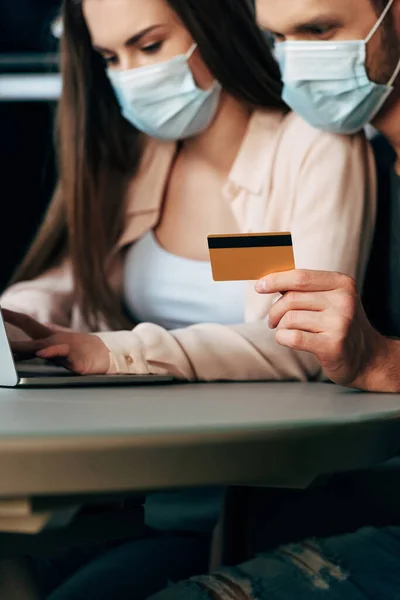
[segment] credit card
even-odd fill
[[[214,281],[246,281],[257,280],[271,273],[295,269],[295,263],[293,250],[292,237],[290,233],[284,232],[282,233],[260,233],[254,234],[212,235],[208,236],[208,243],[213,276]]]

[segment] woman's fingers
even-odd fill
[[[46,340],[30,340],[32,341],[12,342],[10,343],[12,351],[15,355],[19,355],[34,356],[37,352],[46,348],[50,343]]]
[[[29,360],[35,358],[37,354],[37,352],[43,349],[46,343],[44,340],[31,340],[27,341],[11,341],[10,344],[11,348],[14,358],[17,362],[20,361]]]
[[[50,328],[43,325],[31,317],[30,316],[5,309],[3,309],[2,312],[5,321],[10,324],[22,330],[34,340],[37,340],[49,337],[53,332]]]
[[[55,339],[48,338],[44,340],[35,340],[24,342],[12,342],[11,347],[15,360],[20,361],[32,359],[37,357],[46,360],[50,361],[66,368],[70,368],[67,360],[71,350],[70,346],[67,344],[59,343],[57,344]]]
[[[69,328],[56,325],[52,323],[45,323],[45,326],[49,329],[54,333],[73,333],[73,330]]]
[[[77,374],[83,375],[90,373],[85,366],[85,361],[73,349],[69,344],[63,343],[65,344],[56,344],[38,352],[36,357],[50,361],[57,365],[61,366]]]
[[[58,358],[68,358],[70,351],[70,346],[67,344],[60,344],[58,345],[50,346],[42,350],[39,350],[36,354],[38,357],[47,360]]]

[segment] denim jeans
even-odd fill
[[[300,543],[283,546],[274,551],[262,554],[246,563],[236,567],[224,569],[210,575],[196,577],[172,586],[150,598],[153,600],[400,600],[400,528],[396,527],[379,528],[364,528],[355,533],[340,535],[328,538],[313,539]]]

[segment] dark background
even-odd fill
[[[53,118],[55,106],[47,102],[0,102],[0,166],[1,188],[0,237],[0,291],[4,288],[14,269],[24,254],[34,234],[49,200],[54,186],[55,176],[53,141]],[[57,44],[50,32],[50,23],[58,14],[59,1],[50,0],[0,0],[0,57],[26,54],[30,58],[33,54],[53,52],[57,50]]]

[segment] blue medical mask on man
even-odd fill
[[[329,42],[297,41],[289,41],[276,44],[275,53],[281,68],[283,83],[283,99],[291,108],[314,127],[335,133],[351,134],[360,130],[375,117],[393,91],[393,85],[400,71],[400,60],[392,76],[386,85],[376,84],[369,79],[366,67],[367,45],[383,22],[392,5],[394,0],[389,0],[388,4],[374,27],[365,40]]]
[[[194,136],[207,129],[216,115],[219,104],[222,87],[216,80],[209,90],[201,90],[195,83],[188,61],[197,47],[195,43],[185,55],[179,55],[168,61],[125,71],[108,70],[107,74],[120,105],[123,117],[139,130],[157,139],[175,141]]]

